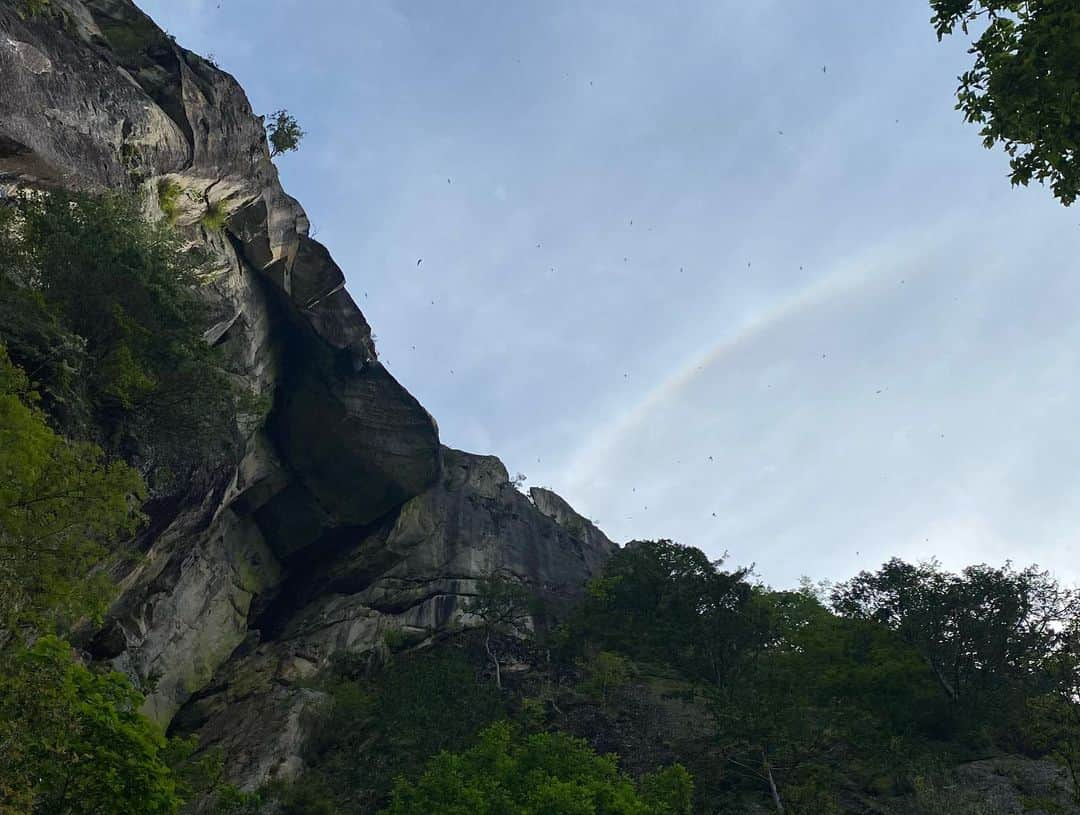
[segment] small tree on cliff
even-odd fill
[[[481,619],[485,638],[485,649],[495,671],[496,686],[502,690],[500,661],[492,643],[493,634],[508,634],[512,636],[521,636],[528,632],[527,626],[529,615],[529,595],[525,588],[519,584],[501,577],[490,576],[479,581],[478,592],[470,608],[471,612]]]
[[[266,127],[268,139],[272,148],[271,153],[272,158],[284,153],[297,150],[300,142],[305,135],[295,118],[286,110],[282,109],[270,114],[267,118]]]

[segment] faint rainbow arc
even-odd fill
[[[891,268],[910,262],[911,255],[924,253],[950,232],[946,223],[939,223],[922,235],[922,240],[896,240],[900,250],[887,253],[879,246],[872,247],[846,263],[834,273],[819,279],[751,319],[683,366],[652,389],[637,403],[600,432],[593,440],[572,457],[566,471],[566,481],[575,488],[591,476],[607,454],[617,443],[663,404],[681,392],[709,369],[743,346],[763,335],[776,326],[862,288],[882,276],[886,267]],[[910,267],[906,274],[914,279],[918,270]],[[886,254],[893,255],[887,260],[881,257]]]

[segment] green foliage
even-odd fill
[[[922,757],[933,755],[932,739],[943,736],[948,724],[946,704],[928,669],[908,645],[885,627],[871,622],[839,618],[823,605],[813,586],[796,591],[774,591],[756,586],[742,614],[750,632],[726,682],[712,690],[718,742],[734,774],[757,786],[762,794],[778,797],[790,813],[839,813],[835,796],[841,772],[883,781],[882,792],[901,792]]]
[[[932,20],[939,40],[960,26],[966,35],[969,24],[984,16],[990,23],[968,52],[975,55],[974,67],[960,76],[957,109],[962,110],[966,121],[980,124],[984,146],[990,148],[1000,141],[1009,155],[1012,185],[1027,185],[1032,178],[1050,182],[1054,195],[1068,207],[1080,192],[1080,42],[1080,9],[1073,3],[1056,0],[930,0],[934,13]]]
[[[409,638],[400,628],[391,628],[386,631],[383,636],[384,644],[391,653],[403,650],[408,646]]]
[[[601,576],[589,584],[583,608],[546,643],[556,652],[551,675],[518,678],[511,690],[526,694],[503,707],[532,729],[565,727],[625,746],[632,765],[641,768],[650,754],[629,731],[650,725],[652,714],[694,716],[696,734],[671,734],[665,746],[700,776],[698,811],[743,811],[761,805],[793,815],[838,815],[854,795],[902,796],[910,812],[980,813],[983,801],[950,785],[948,768],[961,760],[1000,750],[1052,756],[1070,770],[1077,765],[1080,658],[1073,596],[1037,570],[973,568],[948,576],[935,566],[911,567],[896,561],[835,587],[826,606],[826,588],[806,582],[798,591],[776,591],[747,583],[744,571],[726,573],[697,550],[662,541],[636,544],[612,556]],[[542,800],[555,812],[609,812],[564,778],[533,774],[542,791],[524,795],[512,768],[527,739],[472,747],[479,720],[462,725],[458,702],[479,687],[474,668],[463,668],[460,680],[438,679],[440,690],[410,691],[387,711],[374,702],[393,688],[407,688],[419,654],[404,654],[375,679],[346,681],[335,691],[336,711],[324,728],[334,746],[313,755],[314,768],[282,799],[287,815],[369,812],[384,803],[389,776],[401,774],[389,815],[422,811],[530,812]],[[477,603],[489,660],[499,627],[508,632],[523,615],[524,591],[513,582],[490,580]],[[962,641],[970,649],[962,694],[980,704],[958,704],[932,667],[932,648],[951,655]],[[643,692],[656,672],[666,677],[661,702],[654,706],[635,693],[611,704],[613,691],[635,673]],[[584,677],[577,693],[547,705],[542,687],[569,674]],[[432,748],[456,751],[438,756],[422,775],[418,763]],[[673,811],[688,811],[690,788],[675,779],[671,785],[685,794]],[[635,788],[641,798],[663,776],[650,776]],[[491,691],[495,712],[503,696]],[[429,693],[439,706],[422,707]]]
[[[530,696],[519,699],[514,715],[514,720],[520,722],[525,729],[531,731],[543,730],[548,719],[547,699],[539,696],[535,697]]]
[[[1045,662],[1057,651],[1062,635],[1061,625],[1080,616],[1080,592],[1062,588],[1046,573],[1033,566],[1017,572],[1007,563],[1000,569],[983,565],[969,566],[960,575],[943,572],[935,562],[913,565],[894,558],[875,573],[864,572],[835,588],[832,598],[835,609],[845,616],[876,621],[896,631],[926,662],[951,700],[971,705],[988,704],[1010,690],[1037,690],[1045,678]]]
[[[493,666],[497,688],[502,689],[502,683],[500,659],[493,642],[493,635],[502,633],[519,638],[529,633],[528,623],[530,618],[530,596],[528,591],[516,582],[493,576],[489,576],[479,582],[477,593],[469,608],[470,612],[480,618],[485,635],[485,649]]]
[[[477,593],[469,607],[469,611],[480,618],[485,627],[495,631],[517,635],[522,633],[529,615],[529,593],[523,586],[513,581],[497,577],[487,577],[478,582]]]
[[[1080,805],[1080,621],[1074,621],[1062,633],[1063,644],[1053,655],[1048,664],[1049,689],[1047,693],[1028,699],[1028,734],[1035,748],[1055,759],[1065,767],[1072,785],[1074,801]]]
[[[148,51],[155,47],[165,46],[169,42],[168,35],[160,31],[148,17],[142,18],[128,16],[122,20],[112,21],[103,21],[100,27],[103,35],[117,56],[127,64],[136,63],[145,57]]]
[[[200,751],[198,736],[192,735],[186,738],[176,737],[169,739],[161,758],[169,768],[179,796],[185,803],[196,800],[209,807],[209,815],[257,815],[263,798],[257,793],[246,792],[225,781],[225,751],[219,746]]]
[[[95,437],[107,450],[135,459],[157,488],[166,472],[182,480],[200,460],[222,456],[233,442],[231,420],[236,411],[233,388],[219,368],[220,356],[201,339],[207,316],[196,292],[202,259],[185,250],[166,223],[147,224],[136,200],[115,194],[96,197],[55,192],[21,198],[16,208],[0,208],[0,288],[18,304],[0,308],[0,334],[14,360],[40,381],[46,408],[60,407],[56,417],[70,436]],[[46,343],[56,337],[64,338],[56,355]],[[76,424],[90,414],[84,427]]]
[[[698,683],[710,700],[716,723],[716,748],[727,765],[727,787],[735,791],[748,787],[772,798],[772,786],[790,811],[831,812],[840,765],[889,792],[901,791],[926,759],[937,754],[936,741],[955,737],[957,717],[919,652],[888,626],[868,616],[839,617],[823,604],[824,588],[807,582],[799,591],[774,591],[745,582],[746,571],[724,572],[699,551],[667,541],[635,543],[613,556],[600,577],[589,584],[582,612],[563,629],[554,643],[557,651],[588,654],[580,663],[589,686],[597,686],[597,673],[608,673],[593,654],[605,651],[650,664],[673,666]]]
[[[639,794],[644,803],[660,815],[683,815],[692,811],[693,799],[693,780],[687,769],[678,763],[644,775],[638,782]]]
[[[1036,746],[1063,765],[1067,769],[1073,788],[1073,799],[1080,804],[1080,703],[1061,694],[1051,693],[1028,701],[1028,711],[1031,717],[1029,734]]]
[[[229,215],[223,198],[213,202],[207,201],[206,208],[200,219],[200,223],[208,230],[213,231],[221,231],[224,227],[228,219]]]
[[[129,171],[135,171],[141,162],[140,151],[137,145],[125,141],[120,147],[119,156],[120,154],[121,162]]]
[[[325,812],[346,815],[369,813],[384,803],[396,776],[416,777],[426,760],[439,751],[470,743],[481,728],[505,714],[502,700],[491,686],[480,681],[472,664],[460,648],[402,654],[374,676],[365,677],[362,669],[342,663],[327,685],[334,701],[316,727],[307,761],[310,768],[295,784],[279,795],[285,815],[320,815]]]
[[[163,179],[158,183],[157,192],[159,207],[169,224],[174,224],[180,213],[180,200],[184,190],[179,183],[168,179]]]
[[[41,404],[58,428],[67,435],[77,435],[89,425],[92,411],[83,381],[88,360],[85,340],[65,328],[56,313],[50,310],[41,292],[17,284],[15,280],[30,263],[29,248],[19,231],[20,221],[18,210],[10,206],[0,206],[0,343],[6,344],[9,355],[25,370],[34,372],[34,387],[42,397]]]
[[[50,429],[22,370],[13,365],[0,344],[0,646],[16,632],[29,627],[55,629],[87,615],[95,617],[102,613],[111,587],[103,573],[91,571],[109,552],[108,544],[117,536],[131,533],[142,519],[137,508],[146,491],[137,473],[120,461],[106,461],[101,450],[91,443],[67,441]]]
[[[267,117],[266,129],[271,148],[271,157],[275,157],[283,153],[297,150],[300,142],[306,134],[300,127],[296,119],[285,110],[278,110]]]
[[[589,584],[585,604],[572,625],[578,632],[570,644],[589,639],[637,659],[669,663],[695,677],[721,683],[744,634],[740,611],[749,598],[750,588],[745,579],[746,571],[723,572],[720,561],[712,562],[699,550],[666,540],[633,543],[612,555],[601,577]]]
[[[258,815],[263,802],[262,797],[259,793],[243,791],[232,785],[226,785],[215,795],[211,809],[211,815]]]
[[[803,800],[804,810],[794,807],[793,811],[815,811],[808,802],[814,800],[823,813],[829,811],[821,784],[807,783],[811,779],[830,778],[825,756],[839,744],[842,718],[837,697],[822,685],[828,680],[821,650],[833,632],[822,631],[830,616],[813,595],[805,592],[773,592],[756,588],[744,613],[757,634],[748,644],[726,682],[714,692],[719,736],[732,770],[761,784],[775,799],[792,805],[792,800]]]
[[[630,779],[620,773],[614,756],[597,756],[584,741],[559,733],[543,733],[516,740],[510,726],[500,722],[482,732],[479,744],[464,753],[441,752],[429,764],[423,775],[415,783],[402,779],[395,785],[390,804],[381,815],[428,815],[434,811],[448,815],[660,815],[689,815],[692,787],[689,775],[681,768],[672,768],[655,777],[644,780],[639,789]]]
[[[26,15],[32,18],[36,18],[45,14],[50,10],[50,0],[22,0],[22,4]]]
[[[181,802],[176,783],[163,759],[166,742],[158,728],[138,713],[142,698],[121,674],[92,672],[74,660],[69,645],[53,637],[43,637],[31,648],[7,653],[0,674],[0,815],[65,813],[69,815],[163,815],[175,812]]]
[[[601,651],[593,655],[587,656],[579,661],[586,677],[581,686],[582,690],[596,698],[603,704],[607,704],[612,693],[629,682],[633,667],[631,661],[614,651]]]

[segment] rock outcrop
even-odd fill
[[[103,627],[86,641],[90,655],[117,665],[148,691],[146,711],[161,723],[180,722],[227,749],[231,777],[247,787],[299,770],[303,711],[320,700],[298,682],[324,667],[335,653],[374,651],[393,630],[420,642],[454,626],[471,624],[467,601],[485,575],[501,574],[532,587],[555,614],[576,596],[615,545],[552,493],[534,489],[531,500],[513,488],[499,460],[442,448],[434,419],[380,363],[368,323],[344,287],[344,276],[325,247],[310,238],[305,212],[280,186],[262,125],[235,79],[179,45],[128,0],[51,0],[45,12],[31,16],[22,0],[0,0],[0,194],[26,188],[135,191],[145,198],[148,217],[162,217],[158,192],[164,183],[181,190],[177,228],[213,256],[216,271],[201,291],[216,317],[205,338],[224,350],[233,375],[273,407],[264,421],[237,425],[246,440],[236,460],[211,463],[185,491],[158,498],[140,543],[147,556],[121,580],[122,592]],[[217,231],[207,212],[226,213],[225,227]]]
[[[270,599],[254,626],[258,633],[180,713],[179,726],[200,732],[207,746],[221,745],[235,760],[240,777],[257,780],[290,773],[300,764],[296,731],[303,710],[317,700],[302,682],[327,666],[335,653],[377,653],[391,637],[417,643],[471,622],[467,607],[480,579],[494,574],[516,579],[534,591],[548,613],[534,617],[533,624],[542,628],[580,594],[583,578],[594,571],[615,546],[597,530],[591,542],[571,532],[541,512],[512,485],[500,460],[443,448],[443,476],[435,486],[410,500],[389,516],[372,526],[338,530],[307,568],[293,570]],[[272,751],[250,749],[267,741],[277,742]]]

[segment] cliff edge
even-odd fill
[[[231,376],[272,407],[254,426],[235,418],[243,443],[233,460],[206,462],[192,481],[152,498],[149,524],[137,543],[145,556],[119,576],[122,590],[103,626],[85,636],[87,654],[125,671],[147,693],[146,712],[165,726],[178,719],[201,735],[204,746],[224,745],[232,779],[249,788],[301,770],[304,709],[321,700],[301,685],[339,652],[370,653],[394,630],[424,642],[451,628],[473,624],[467,605],[481,578],[497,574],[530,587],[553,614],[574,600],[615,544],[546,489],[527,497],[513,487],[500,461],[442,447],[435,421],[379,361],[369,325],[344,286],[344,275],[325,247],[310,237],[305,212],[280,186],[262,123],[234,78],[178,44],[128,0],[52,0],[43,14],[27,15],[21,2],[2,0],[0,18],[0,196],[27,189],[124,190],[141,195],[149,218],[164,217],[158,192],[164,183],[180,191],[175,218],[179,233],[212,257],[214,270],[200,291],[214,316],[205,340],[223,349]],[[204,216],[211,211],[224,215],[224,228],[215,229]]]

